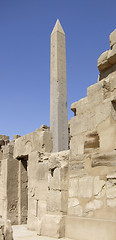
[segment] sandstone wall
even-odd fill
[[[112,67],[108,65],[108,62],[100,62],[104,54],[98,61],[98,65],[100,72],[99,82],[91,86],[87,90],[87,96],[79,101],[72,104],[71,108],[75,115],[70,122],[70,131],[71,137],[70,148],[69,171],[69,183],[68,206],[68,216],[66,222],[66,236],[71,238],[78,239],[73,233],[75,224],[79,225],[79,231],[77,228],[77,236],[79,233],[80,239],[91,239],[90,232],[91,230],[93,239],[98,239],[102,240],[104,235],[105,239],[111,240],[109,239],[115,240],[116,233],[115,229],[116,225],[116,82],[115,61],[112,62]],[[113,60],[116,56],[113,52],[116,40],[116,39],[111,47],[110,53],[114,54]],[[85,235],[82,231],[81,225],[85,225]],[[102,227],[101,233],[98,227],[99,223]],[[114,37],[115,30],[113,34]]]
[[[36,151],[29,154],[28,175],[28,179],[29,183],[28,188],[28,228],[31,229],[36,230],[40,236],[41,235],[55,237],[59,238],[65,235],[65,221],[64,215],[68,214],[67,213],[68,199],[68,171],[69,151],[65,151],[58,153],[41,153]]]
[[[18,138],[15,140],[14,153],[14,158],[21,158],[21,157],[29,155],[32,151],[47,152],[51,152],[52,148],[52,139],[50,131],[48,127],[44,125],[41,126],[41,127],[34,132],[28,134]]]
[[[13,240],[13,232],[11,226],[11,224],[9,220],[3,221],[3,219],[0,219],[0,240]]]
[[[8,145],[3,148],[3,153],[2,168],[1,173],[2,171],[3,192],[2,201],[2,215],[4,219],[10,219],[12,224],[17,224],[18,222],[18,161],[13,158],[13,153],[14,145],[9,143]]]
[[[32,230],[36,230],[39,232],[42,217],[46,214],[47,195],[48,187],[48,159],[50,154],[48,153],[42,153],[35,151],[37,152],[32,152],[29,154],[28,167],[28,228]]]
[[[0,216],[2,216],[3,212],[3,193],[4,185],[2,171],[2,167],[3,155],[3,151],[2,147],[8,144],[9,140],[9,137],[5,135],[0,135]]]
[[[49,164],[48,183],[47,200],[46,204],[47,210],[47,214],[43,216],[41,223],[41,227],[40,232],[41,235],[44,235],[57,238],[60,238],[65,236],[65,215],[67,214],[68,200],[68,171],[69,155],[69,151],[62,151],[58,153],[52,153],[50,157],[49,158]]]

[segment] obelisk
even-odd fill
[[[51,34],[51,49],[50,70],[50,129],[52,134],[53,142],[53,148],[52,152],[57,152],[65,150],[69,149],[68,148],[68,126],[67,105],[67,89],[66,68],[66,55],[65,38],[65,34],[59,21],[58,19],[53,30]]]

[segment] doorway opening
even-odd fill
[[[28,166],[28,155],[24,156],[23,156],[19,158],[18,157],[19,162],[19,166],[18,181],[18,224],[25,224],[27,223],[28,207],[28,170],[27,172]]]

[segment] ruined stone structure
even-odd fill
[[[63,151],[53,152],[53,143],[54,139],[49,127],[43,125],[34,132],[21,137],[15,135],[13,141],[9,141],[7,136],[0,135],[0,215],[5,220],[10,219],[12,224],[18,224],[27,223],[29,229],[35,230],[41,235],[59,238],[65,237],[77,240],[104,240],[116,240],[116,29],[110,36],[110,43],[111,49],[102,54],[98,60],[98,67],[100,71],[98,82],[87,88],[87,96],[79,101],[72,104],[71,108],[74,113],[74,117],[70,121],[70,149]],[[62,37],[63,33],[58,33],[53,31],[53,37]],[[58,21],[56,27],[63,31]]]

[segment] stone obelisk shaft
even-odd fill
[[[51,34],[51,59],[50,74],[50,129],[52,134],[53,142],[53,152],[56,152],[69,149],[68,148],[68,126],[67,105],[67,90],[66,69],[66,57],[65,38],[65,34],[60,24],[59,20],[57,20],[56,24]]]

